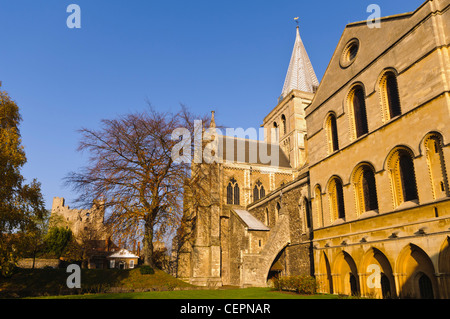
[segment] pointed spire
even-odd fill
[[[318,81],[311,63],[300,36],[299,30],[299,26],[297,25],[296,34],[296,38],[290,62],[281,96],[283,98],[292,90],[294,89],[307,92],[314,93],[319,85]]]

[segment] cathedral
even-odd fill
[[[427,0],[413,12],[380,18],[380,28],[370,27],[366,21],[351,23],[346,26],[320,84],[317,79],[297,27],[295,43],[282,92],[274,109],[263,118],[264,141],[211,134],[203,143],[215,141],[216,149],[210,151],[221,161],[192,163],[192,177],[185,185],[185,241],[178,255],[178,277],[196,285],[214,287],[227,285],[245,287],[266,287],[274,276],[310,275],[317,279],[319,293],[357,295],[378,298],[450,298],[450,193],[447,169],[450,156],[450,52],[450,0]],[[271,161],[265,160],[263,154],[270,154]],[[214,112],[210,129],[215,127]]]

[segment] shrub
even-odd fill
[[[290,291],[294,291],[300,294],[308,295],[315,294],[317,286],[316,279],[310,276],[284,276],[274,280],[274,289],[281,290]]]
[[[149,266],[145,265],[139,267],[140,273],[144,275],[147,274],[153,274],[155,273],[153,268]]]

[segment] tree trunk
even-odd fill
[[[156,267],[155,266],[153,258],[153,223],[147,220],[145,223],[144,236],[143,240],[144,260],[144,265],[148,265],[152,267]]]

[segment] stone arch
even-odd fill
[[[349,295],[359,295],[360,291],[359,276],[356,264],[350,254],[342,250],[338,254],[335,259],[332,270],[333,278],[333,283],[334,293]]]
[[[319,264],[318,269],[318,273],[317,271],[316,276],[318,284],[318,291],[322,293],[327,293],[332,294],[333,292],[333,283],[331,269],[329,260],[325,252],[323,250],[320,254]]]
[[[396,288],[401,298],[421,298],[420,290],[420,282],[419,282],[423,275],[427,276],[431,282],[434,298],[438,298],[438,284],[436,279],[434,266],[430,258],[425,251],[418,246],[410,243],[402,249],[396,261],[395,272],[397,277],[396,284]]]
[[[270,235],[262,251],[258,254],[244,254],[242,261],[242,270],[243,286],[257,286],[261,287],[266,286],[269,273],[270,270],[277,258],[280,254],[290,243],[289,214],[281,214],[278,223],[271,228]]]
[[[385,254],[377,248],[371,247],[365,253],[362,259],[360,267],[361,281],[362,286],[361,289],[363,294],[367,296],[373,296],[376,298],[391,298],[396,296],[395,280],[391,264]],[[379,269],[380,273],[376,274]]]

